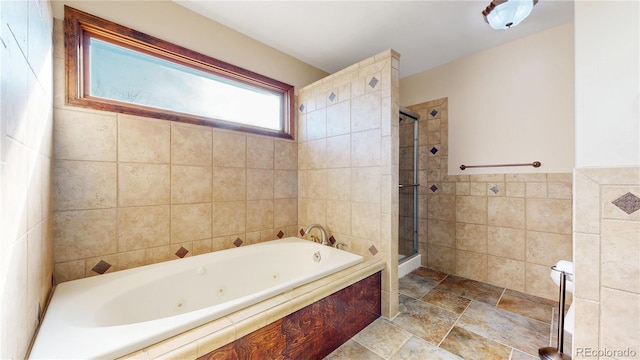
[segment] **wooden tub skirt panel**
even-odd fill
[[[381,312],[381,272],[378,272],[358,282],[251,333],[226,345],[198,358],[199,360],[256,359],[322,359],[380,316]]]

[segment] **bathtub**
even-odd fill
[[[287,238],[258,244],[180,259],[63,283],[57,286],[37,335],[30,355],[32,359],[54,358],[59,359],[111,359],[125,355],[299,286],[344,269],[364,261],[361,256],[298,238]]]

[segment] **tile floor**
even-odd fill
[[[419,268],[399,280],[400,298],[400,313],[392,321],[379,318],[325,358],[329,360],[356,359],[492,359],[532,360],[537,359],[538,348],[556,345],[556,332],[553,328],[557,302],[425,268]],[[565,336],[565,349],[571,349],[571,336]]]

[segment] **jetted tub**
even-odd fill
[[[56,287],[30,355],[31,359],[55,358],[60,359],[111,359],[125,355],[299,286],[344,269],[364,261],[361,256],[298,238],[293,237],[180,259],[63,283]]]

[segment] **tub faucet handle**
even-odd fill
[[[347,247],[347,244],[341,242],[337,242],[333,245],[336,249],[340,249],[340,246]]]

